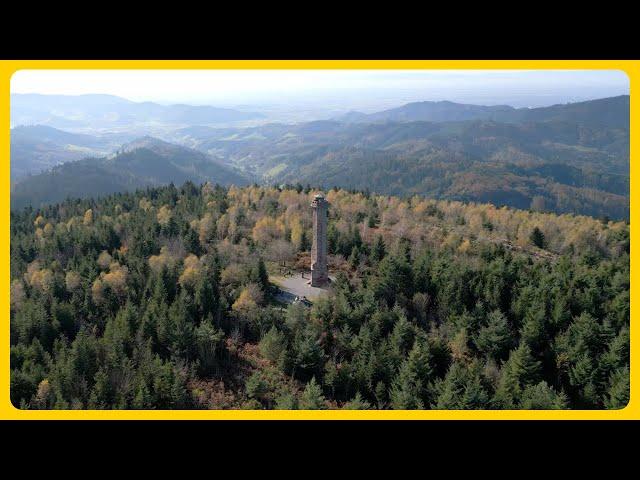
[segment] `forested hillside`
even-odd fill
[[[198,186],[189,182],[178,188],[169,186],[113,195],[99,200],[72,200],[39,209],[23,209],[11,213],[11,400],[19,408],[296,409],[614,409],[624,407],[629,400],[629,227],[627,223],[524,211],[479,204],[372,195],[335,189],[325,195],[330,203],[328,236],[333,293],[311,306],[278,304],[269,277],[280,265],[307,265],[311,227],[310,201],[315,191],[300,186],[283,188]]]
[[[454,104],[450,102],[422,102],[388,111],[399,113],[387,117],[381,122],[369,117],[365,123],[315,121],[297,124],[270,124],[247,128],[216,128],[201,125],[163,131],[162,138],[173,143],[146,138],[122,147],[113,147],[113,141],[132,129],[123,129],[115,136],[88,137],[40,127],[16,128],[12,134],[12,174],[22,175],[77,158],[82,150],[89,156],[100,146],[125,154],[112,159],[93,159],[57,166],[50,171],[16,181],[12,188],[12,204],[15,209],[30,204],[36,207],[70,197],[110,193],[153,185],[180,184],[186,181],[242,185],[255,181],[262,184],[301,183],[327,188],[339,187],[407,197],[416,194],[439,199],[482,202],[540,211],[580,214],[626,220],[629,215],[629,96],[621,96],[571,104],[532,109]],[[142,151],[134,154],[132,146]]]
[[[12,186],[11,197],[11,208],[18,209],[29,205],[36,207],[65,200],[67,198],[85,198],[119,192],[130,191],[143,187],[165,185],[172,183],[181,184],[187,181],[202,182],[210,181],[224,185],[245,185],[249,183],[248,179],[238,172],[204,153],[169,143],[150,137],[145,137],[124,145],[113,156],[98,158],[89,158],[60,165],[49,171],[26,177]]]
[[[411,116],[401,121],[392,116],[385,123],[345,123],[334,121],[318,121],[295,125],[268,125],[245,129],[219,129],[192,127],[177,131],[172,140],[223,158],[226,162],[267,183],[283,182],[345,188],[368,189],[377,193],[403,196],[417,194],[443,199],[483,202],[562,213],[574,213],[625,219],[629,218],[629,97],[616,97],[572,104],[533,109],[510,109],[508,118],[497,115],[498,107],[461,106],[492,112],[491,117],[464,121],[426,122]]]
[[[100,136],[72,133],[41,125],[31,125],[13,128],[10,133],[11,177],[12,181],[22,178],[30,174],[42,172],[60,164],[93,156],[106,155],[124,143],[128,137],[124,134],[117,134]]]

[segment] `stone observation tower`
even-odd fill
[[[327,202],[322,194],[316,194],[311,205],[313,212],[313,237],[311,255],[311,278],[310,285],[313,287],[320,287],[328,284],[327,253],[327,212],[329,203]]]

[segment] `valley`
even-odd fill
[[[44,126],[17,127],[12,130],[12,173],[16,209],[28,204],[37,206],[93,191],[106,193],[188,180],[240,185],[255,182],[268,185],[287,183],[308,184],[324,188],[341,187],[402,196],[413,195],[470,202],[488,202],[511,207],[625,219],[629,217],[629,96],[625,96],[533,109],[463,105],[450,102],[424,102],[361,117],[350,115],[345,120],[321,120],[291,124],[270,123],[249,127],[194,125],[173,129],[168,126],[153,129],[163,137],[152,141],[165,145],[164,153],[154,160],[130,156],[131,147],[151,140],[121,133],[94,135],[74,134]],[[142,161],[162,173],[139,176],[133,163]],[[80,172],[84,175],[91,171],[98,184],[79,185]],[[196,123],[203,117],[197,113],[189,122]],[[196,151],[200,154],[198,161],[192,161]]]

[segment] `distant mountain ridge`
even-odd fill
[[[13,185],[11,195],[11,208],[15,209],[30,205],[37,207],[44,204],[59,202],[69,197],[76,198],[94,197],[122,191],[129,191],[150,186],[166,185],[170,183],[181,184],[187,181],[198,183],[210,182],[225,185],[247,185],[250,181],[242,174],[201,152],[169,143],[150,137],[146,137],[134,141],[122,147],[118,153],[107,157],[97,158],[89,158],[63,164],[45,172],[27,177]]]
[[[442,122],[471,120],[491,118],[496,112],[513,111],[514,107],[506,106],[485,106],[469,104],[462,104],[449,101],[424,101],[422,102],[413,102],[402,106],[379,112],[368,114],[357,112],[349,112],[336,120],[351,122],[376,122],[383,121],[402,122],[421,121]]]
[[[83,95],[73,96],[63,95],[11,94],[11,125],[26,125],[41,124],[58,128],[80,128],[84,127],[101,128],[134,124],[151,124],[156,123],[193,125],[227,123],[263,118],[263,114],[256,112],[247,112],[205,105],[187,105],[183,104],[163,105],[151,102],[135,102],[112,95]]]
[[[429,101],[409,103],[400,107],[369,114],[357,112],[349,112],[336,120],[354,123],[397,122],[423,121],[442,122],[473,120],[492,120],[500,122],[514,123],[556,121],[579,121],[587,125],[605,125],[610,128],[628,128],[629,122],[629,94],[621,96],[534,108],[515,108],[507,105],[487,106],[463,104],[447,101]],[[621,111],[627,111],[627,116],[620,115]]]
[[[11,133],[12,139],[30,140],[73,144],[85,146],[99,142],[99,138],[93,135],[78,133],[73,133],[44,125],[32,125],[26,126],[22,125],[11,129]]]

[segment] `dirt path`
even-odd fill
[[[309,274],[306,274],[304,279],[299,272],[291,276],[270,276],[270,281],[278,286],[281,290],[276,296],[277,299],[284,302],[290,303],[294,301],[295,297],[305,297],[312,302],[321,296],[329,293],[331,289],[327,287],[322,288],[312,287],[306,283],[309,281]]]

